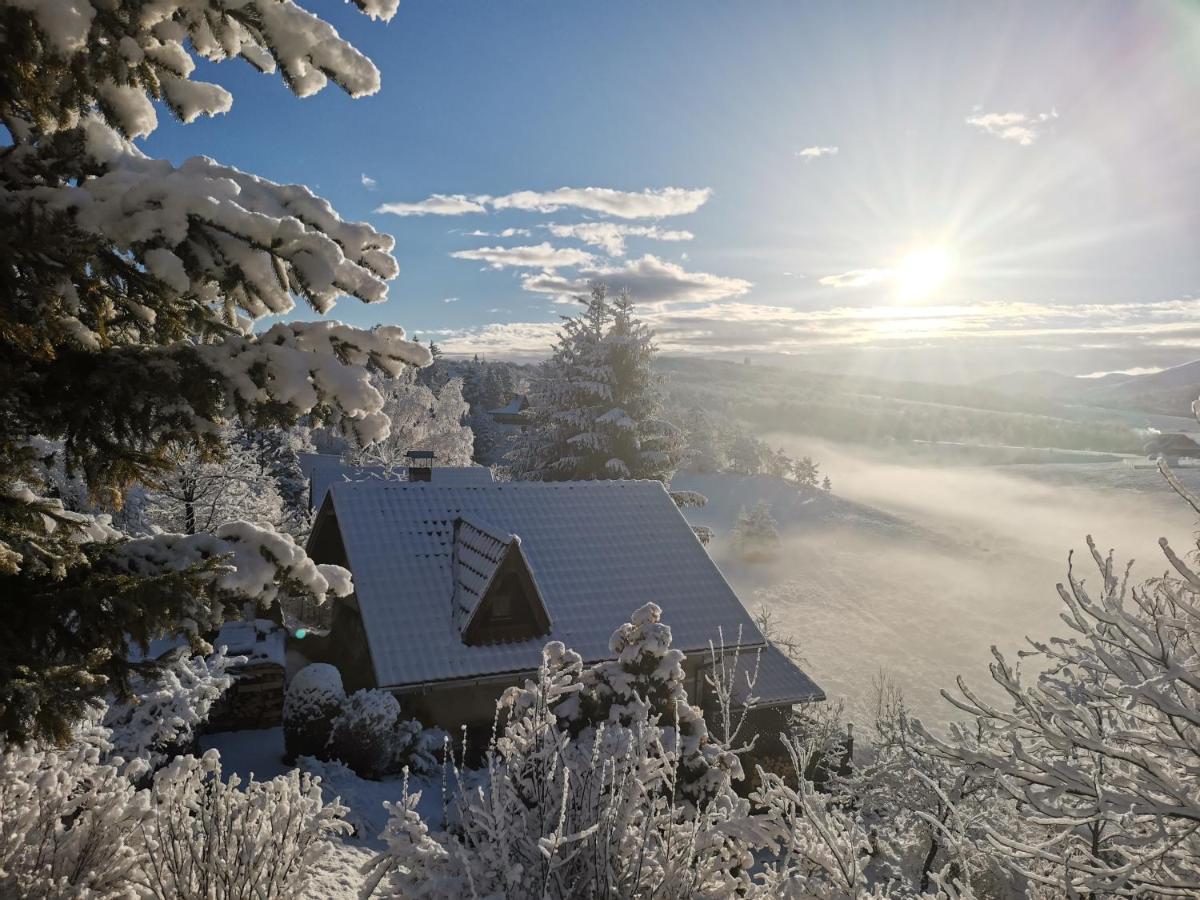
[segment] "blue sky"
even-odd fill
[[[235,94],[233,111],[215,120],[161,127],[143,146],[175,160],[202,153],[277,181],[308,183],[349,219],[365,219],[396,236],[401,272],[385,305],[367,307],[344,299],[334,315],[359,325],[394,321],[455,351],[527,357],[546,347],[569,292],[593,276],[632,288],[667,352],[788,358],[809,366],[955,379],[1007,369],[1052,368],[1073,373],[1163,366],[1200,356],[1200,7],[1191,2],[1051,4],[712,2],[705,0],[585,3],[562,0],[404,0],[392,23],[374,24],[350,8],[316,7],[381,68],[383,91],[357,102],[331,89],[299,101],[277,80],[227,62],[209,74]],[[463,196],[478,213],[398,215],[380,211],[390,203],[411,214],[432,195]],[[564,188],[628,192],[539,196]]]

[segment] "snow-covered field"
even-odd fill
[[[1041,639],[1064,632],[1055,584],[1065,578],[1068,551],[1074,550],[1080,571],[1094,579],[1084,537],[1092,533],[1101,549],[1114,548],[1119,562],[1134,558],[1142,578],[1161,574],[1165,564],[1155,541],[1165,535],[1181,551],[1187,551],[1196,524],[1190,509],[1170,491],[1156,471],[1106,463],[983,467],[913,465],[836,446],[796,439],[784,448],[793,455],[811,454],[833,478],[834,496],[805,492],[765,476],[677,476],[672,487],[703,492],[711,498],[707,508],[685,511],[689,519],[717,531],[709,550],[745,603],[753,608],[765,603],[802,643],[809,673],[834,698],[845,700],[851,719],[864,722],[875,676],[884,669],[899,682],[911,704],[931,722],[948,719],[953,711],[938,694],[963,674],[973,686],[987,685],[990,645],[1014,652],[1028,635]],[[761,499],[770,502],[783,539],[783,551],[771,563],[744,563],[733,553],[727,536],[739,509]],[[1200,488],[1200,470],[1180,470],[1181,479]]]

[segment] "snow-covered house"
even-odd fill
[[[315,561],[341,564],[352,570],[356,593],[336,603],[329,635],[293,640],[291,647],[309,660],[336,664],[348,689],[378,687],[396,692],[408,713],[456,733],[459,727],[490,729],[497,699],[505,687],[522,681],[538,667],[544,643],[558,639],[590,661],[611,658],[610,635],[634,610],[650,600],[662,607],[676,646],[688,654],[689,695],[704,697],[703,668],[710,660],[709,645],[722,632],[731,646],[740,632],[745,666],[761,652],[760,676],[753,692],[759,709],[772,712],[824,697],[822,690],[783,654],[768,644],[659,481],[455,484],[370,480],[333,482],[327,488],[306,549]]]
[[[324,499],[330,485],[337,482],[382,480],[401,481],[422,481],[450,485],[472,485],[491,484],[494,480],[490,469],[484,466],[459,467],[434,465],[419,452],[415,451],[411,466],[393,466],[373,465],[359,466],[348,464],[339,455],[310,453],[299,454],[301,471],[309,481],[309,509],[317,509]]]
[[[518,427],[523,431],[527,424],[522,412],[530,405],[525,394],[517,394],[504,406],[486,411],[497,425]]]

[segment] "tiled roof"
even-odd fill
[[[310,507],[319,508],[330,485],[337,482],[380,480],[407,481],[407,466],[388,467],[382,466],[354,466],[346,464],[337,456],[321,454],[299,454],[302,472],[310,479]],[[431,470],[431,482],[450,485],[468,485],[491,484],[493,480],[491,470],[483,466],[460,467],[434,466]]]
[[[762,651],[759,661],[758,673],[753,692],[756,706],[773,706],[827,699],[824,691],[778,648],[770,644]]]
[[[351,569],[378,684],[385,687],[534,669],[546,640],[560,640],[590,661],[611,657],[608,644],[612,631],[649,600],[661,605],[678,649],[705,653],[720,626],[729,635],[742,628],[744,645],[762,642],[761,634],[660,483],[651,480],[463,485],[378,481],[332,483],[322,519],[335,512]],[[452,616],[454,524],[459,517],[517,537],[552,623],[550,635],[519,642],[466,646]]]

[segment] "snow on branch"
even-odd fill
[[[329,311],[337,297],[346,293],[367,302],[380,302],[388,295],[385,282],[398,274],[393,238],[364,223],[344,222],[331,206],[302,185],[281,185],[198,156],[178,165],[146,156],[93,115],[84,124],[86,153],[103,169],[100,175],[56,188],[31,187],[28,194],[51,210],[72,212],[79,228],[112,241],[119,249],[140,254],[150,272],[180,292],[191,291],[211,301],[224,294],[253,319],[293,309],[292,293],[304,296],[319,313]],[[236,285],[227,289],[231,269],[237,273]]]
[[[256,406],[270,402],[289,405],[298,416],[320,407],[331,412],[362,445],[387,438],[390,427],[389,417],[383,412],[384,398],[369,380],[368,366],[396,376],[406,365],[425,366],[432,360],[427,348],[406,339],[404,330],[398,326],[379,326],[369,332],[334,321],[277,323],[260,335],[231,336],[219,343],[200,346],[195,351],[206,365],[220,374],[235,392],[239,406]]]
[[[114,546],[109,558],[117,567],[129,574],[144,578],[208,566],[208,582],[214,594],[214,602],[207,608],[196,602],[190,627],[197,632],[221,625],[226,602],[237,600],[252,601],[265,608],[278,599],[285,604],[302,603],[324,604],[329,596],[347,596],[352,590],[351,574],[341,566],[314,563],[289,535],[276,532],[272,528],[235,521],[218,527],[214,533],[189,535],[161,534],[129,540]]]

